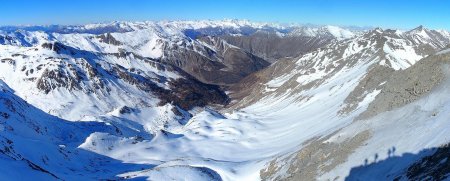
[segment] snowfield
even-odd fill
[[[32,31],[0,32],[0,144],[0,178],[11,180],[111,180],[130,179],[159,180],[266,180],[295,179],[295,172],[304,168],[314,168],[310,180],[343,180],[350,175],[352,168],[386,160],[392,156],[413,153],[450,143],[450,75],[447,50],[440,46],[450,41],[449,32],[442,33],[448,39],[438,41],[432,38],[437,31],[424,29],[405,32],[378,29],[365,32],[356,32],[333,26],[328,26],[301,31],[288,26],[233,20],[222,21],[120,22],[67,27],[54,30]],[[276,30],[285,37],[287,29],[301,35],[320,36],[325,31],[337,39],[326,46],[290,60],[289,66],[276,62],[269,66],[269,70],[276,66],[289,67],[287,71],[274,74],[266,81],[256,82],[254,90],[259,92],[232,103],[244,106],[238,109],[222,108],[218,105],[198,106],[184,110],[173,101],[160,102],[165,98],[161,92],[172,91],[174,82],[188,77],[182,72],[157,61],[165,56],[165,49],[169,46],[195,50],[203,55],[205,45],[186,35],[185,30],[208,31],[219,28],[215,35],[227,30],[235,34],[245,34],[248,27],[260,30]],[[372,116],[363,116],[367,111],[378,110],[372,105],[388,92],[398,91],[385,87],[390,77],[373,73],[374,70],[386,70],[391,76],[400,71],[405,74],[436,53],[444,59],[434,71],[442,70],[442,77],[435,86],[419,93],[414,89],[411,94],[417,94],[414,100],[379,112]],[[394,179],[418,159],[407,159],[365,172],[356,172],[358,179],[368,180]],[[297,169],[296,164],[308,159],[318,165],[316,169],[312,163]],[[433,52],[423,52],[418,47],[433,45]],[[112,38],[98,38],[100,34]],[[315,148],[312,153],[302,151]],[[113,32],[104,32],[113,27]],[[314,161],[315,156],[323,158]]]

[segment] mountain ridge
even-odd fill
[[[377,28],[365,31],[351,30],[329,26],[286,29],[272,25],[230,20],[226,21],[195,21],[122,23],[87,25],[52,32],[21,30],[0,33],[0,162],[9,167],[0,170],[0,176],[18,178],[17,170],[40,179],[88,180],[109,179],[136,179],[245,180],[293,180],[304,178],[312,180],[345,179],[355,167],[358,173],[370,173],[370,167],[359,167],[365,158],[369,164],[388,159],[392,155],[378,154],[394,147],[397,155],[416,152],[448,143],[449,85],[449,53],[450,33],[443,31],[431,30],[421,27],[406,31]],[[405,174],[402,169],[410,168],[410,163],[399,163],[392,172]],[[379,178],[392,178],[387,171]]]

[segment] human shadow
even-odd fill
[[[394,147],[387,150],[388,158],[384,160],[378,160],[378,153],[374,155],[373,163],[368,163],[370,159],[365,159],[363,165],[352,168],[349,175],[344,179],[348,181],[387,180],[443,180],[450,176],[450,145],[447,144],[440,147],[424,149],[417,153],[404,153],[400,155],[395,155],[396,148]]]

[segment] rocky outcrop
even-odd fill
[[[429,92],[440,83],[444,78],[444,65],[450,63],[450,54],[441,54],[428,57],[424,59],[407,69],[393,72],[390,74],[379,74],[385,79],[386,83],[380,86],[381,92],[376,96],[375,100],[370,103],[367,110],[359,115],[358,119],[365,119],[376,115],[379,113],[392,110],[392,109],[397,108],[410,103],[418,99]],[[374,77],[371,79],[376,79],[380,77]]]
[[[54,51],[58,53],[60,53],[64,50],[67,50],[68,48],[67,46],[61,43],[57,42],[54,42],[50,43],[44,43],[42,44],[42,48],[43,48]]]
[[[10,58],[4,58],[0,60],[1,63],[6,63],[10,65],[15,65],[15,60]]]
[[[74,90],[80,90],[81,88],[80,84],[81,79],[80,75],[76,73],[72,75],[65,71],[59,69],[49,70],[51,69],[46,69],[38,80],[37,83],[37,88],[47,94],[51,91],[58,88],[66,88],[71,91]]]
[[[357,148],[370,138],[370,131],[364,131],[355,135],[353,138],[342,141],[344,142],[336,143],[327,141],[333,134],[320,139],[313,139],[308,142],[298,151],[288,156],[283,156],[272,161],[268,164],[266,168],[260,171],[261,180],[316,180],[316,177],[323,173],[329,172],[338,165],[346,161],[347,157]]]
[[[375,65],[369,69],[367,74],[360,80],[358,84],[355,88],[347,97],[344,101],[342,109],[338,113],[343,116],[353,111],[358,107],[359,103],[363,101],[369,93],[371,93],[377,90],[382,90],[384,83],[396,72],[392,69],[384,66]]]
[[[407,170],[406,175],[409,180],[445,180],[449,178],[450,174],[450,144],[447,144],[435,149],[435,152],[431,155],[425,157],[410,166]]]
[[[101,43],[102,42],[109,44],[118,46],[123,44],[122,43],[114,38],[111,34],[112,33],[104,33],[106,34],[98,35],[97,37]]]

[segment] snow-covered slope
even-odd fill
[[[334,26],[325,26],[316,28],[312,27],[303,27],[297,28],[292,31],[287,35],[290,36],[309,36],[313,37],[322,36],[330,36],[334,37],[339,40],[351,38],[355,36],[355,32],[353,32],[349,30]]]
[[[284,25],[272,23],[258,23],[241,20],[226,20],[216,21],[199,21],[117,22],[71,26],[35,26],[13,27],[0,27],[0,44],[10,44],[32,46],[43,42],[37,42],[40,35],[52,41],[56,41],[75,48],[92,52],[115,53],[122,50],[135,53],[141,56],[156,59],[176,65],[203,82],[219,84],[230,84],[235,83],[250,72],[232,72],[235,61],[223,61],[224,55],[230,52],[220,52],[214,51],[219,47],[204,46],[204,43],[198,41],[197,38],[206,36],[215,38],[219,37],[225,41],[236,46],[233,51],[246,56],[236,57],[253,60],[243,66],[253,67],[252,72],[265,67],[268,63],[287,56],[294,57],[326,45],[332,41],[344,39],[352,37],[359,32],[333,26],[318,27],[314,26]],[[225,76],[230,76],[231,73],[233,78],[221,80]],[[207,67],[199,69],[199,64]],[[255,67],[252,63],[259,65]],[[30,33],[39,35],[30,35]]]
[[[4,27],[0,27],[0,30],[7,31],[13,31],[20,29],[31,31],[38,31],[62,33],[80,33],[99,34],[117,32],[128,32],[145,29],[152,27],[159,26],[165,28],[169,28],[181,30],[185,30],[190,29],[194,30],[209,29],[215,29],[218,31],[231,30],[236,32],[240,32],[240,29],[248,28],[261,29],[265,28],[270,29],[277,29],[281,30],[286,29],[291,26],[285,26],[274,23],[263,23],[251,22],[246,20],[226,19],[224,20],[212,20],[190,21],[160,21],[156,22],[152,21],[135,22],[121,21],[116,21],[108,23],[99,23],[83,25],[71,25],[65,26],[61,25],[39,26],[21,26],[17,27],[13,26]]]
[[[221,21],[126,22],[77,26],[40,27],[40,31],[3,29],[0,38],[0,164],[8,166],[0,168],[0,176],[17,180],[21,174],[39,180],[63,179],[68,180],[131,179],[170,180],[297,180],[306,178],[311,180],[382,179],[406,178],[405,169],[425,156],[436,154],[433,150],[419,156],[411,157],[395,162],[381,162],[395,156],[420,153],[424,149],[436,147],[450,142],[448,115],[449,117],[449,51],[445,49],[450,39],[449,32],[429,30],[422,27],[409,31],[375,29],[365,32],[356,32],[332,26],[304,28],[231,20]],[[295,40],[317,42],[294,57],[282,57],[270,65],[246,48],[224,37],[253,37],[248,40],[271,34],[281,39],[296,36]],[[204,84],[208,81],[222,86],[225,80],[216,77],[223,77],[241,81],[230,88]],[[233,99],[226,109],[219,106],[228,102],[228,95]],[[371,172],[378,164],[386,165]]]
[[[134,126],[126,121],[110,117],[104,117],[102,121],[94,119],[87,122],[69,122],[48,114],[29,104],[20,98],[13,94],[13,90],[6,85],[3,81],[0,81],[0,162],[2,166],[0,173],[1,177],[8,180],[72,180],[83,179],[92,180],[117,178],[116,175],[121,173],[125,170],[131,170],[145,168],[151,168],[151,165],[125,164],[119,161],[78,148],[79,145],[84,142],[88,135],[95,132],[99,132],[126,137],[130,139],[150,139],[151,135],[146,133],[142,127]]]
[[[73,47],[48,38],[30,46],[0,45],[2,50],[1,55],[0,77],[12,87],[18,95],[38,107],[54,115],[71,120],[78,120],[88,116],[105,114],[123,106],[134,107],[148,107],[170,103],[186,109],[190,109],[196,106],[203,106],[209,103],[226,103],[226,97],[218,87],[202,83],[180,69],[176,67],[158,62],[150,58],[145,58],[133,52],[120,51],[113,53],[89,51]],[[193,95],[197,95],[196,100],[183,100]],[[77,39],[82,43],[82,38]]]
[[[291,31],[302,28],[311,32],[321,32],[325,33],[328,32],[334,35],[343,35],[347,36],[353,34],[351,31],[360,31],[365,29],[363,28],[351,30],[345,28],[341,28],[334,26],[324,26],[289,24],[272,23],[258,22],[254,22],[246,20],[230,19],[225,19],[223,20],[210,20],[188,21],[146,21],[138,22],[118,21],[107,23],[99,23],[83,25],[69,25],[65,26],[61,25],[37,26],[12,26],[0,27],[0,31],[15,31],[19,29],[30,31],[39,31],[59,33],[63,34],[72,33],[81,33],[98,34],[120,32],[128,32],[156,27],[175,29],[185,31],[194,31],[209,35],[234,34],[248,35],[257,31],[274,31],[282,34],[291,32]]]
[[[43,28],[44,31],[26,31],[27,27],[14,31],[8,31],[0,32],[0,44],[5,45],[32,47],[40,46],[44,43],[49,42],[57,42],[81,51],[87,51],[93,53],[100,53],[119,54],[123,52],[130,52],[141,57],[152,59],[164,63],[176,66],[186,72],[193,76],[197,79],[206,83],[223,84],[235,83],[243,77],[268,65],[266,61],[247,52],[237,47],[233,47],[234,52],[216,52],[217,48],[208,46],[194,38],[189,37],[184,26],[181,22],[115,22],[113,27],[123,28],[126,30],[116,31],[111,28],[105,28],[113,25],[110,24],[103,24],[61,27],[61,31]],[[243,66],[252,67],[249,71],[244,71],[234,70],[234,64],[242,59],[245,59]],[[233,56],[238,53],[240,57],[235,57],[230,60],[224,56]],[[90,34],[94,31],[104,32],[97,34]],[[226,74],[230,78],[223,78]],[[95,30],[99,28],[105,30]]]
[[[262,179],[280,179],[297,180],[303,178],[316,178],[320,180],[344,179],[353,165],[357,166],[366,159],[369,163],[384,159],[392,155],[383,155],[389,150],[396,149],[396,154],[415,153],[430,147],[438,147],[449,142],[448,121],[437,116],[433,111],[441,111],[446,113],[447,99],[439,95],[446,95],[447,69],[448,55],[427,56],[441,50],[444,46],[440,41],[448,41],[448,37],[438,39],[426,38],[416,33],[415,38],[420,37],[421,41],[415,41],[410,38],[412,32],[404,33],[392,30],[375,29],[357,37],[331,44],[293,60],[289,59],[277,62],[266,69],[246,78],[241,84],[234,87],[235,92],[234,97],[238,100],[230,110],[238,108],[250,114],[273,116],[280,125],[289,125],[277,133],[271,133],[271,138],[280,139],[274,143],[286,143],[279,149],[288,151],[266,165],[260,175]],[[389,171],[379,170],[377,177],[369,177],[377,180],[396,177],[405,167],[417,160],[408,160],[391,167],[397,167]],[[266,130],[274,130],[283,128],[274,126]],[[415,137],[420,132],[420,139]],[[376,155],[375,161],[370,159]],[[437,139],[434,135],[440,135]],[[355,177],[361,179],[365,177]]]

